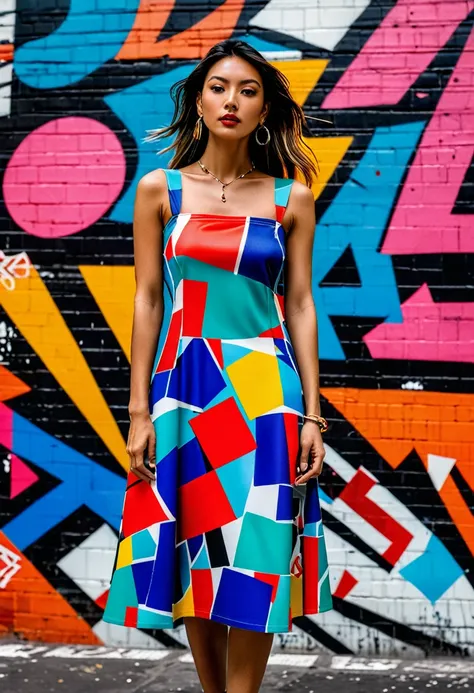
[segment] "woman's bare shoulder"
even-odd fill
[[[292,184],[291,195],[294,201],[298,204],[309,204],[310,202],[314,202],[314,195],[311,188],[310,188],[305,184],[298,180],[294,180]]]
[[[310,226],[314,226],[315,218],[315,199],[312,189],[298,180],[294,180],[292,186],[288,203],[287,211],[289,218],[289,230],[292,231],[302,223],[304,227],[310,221]]]
[[[163,192],[167,187],[166,175],[164,169],[158,168],[147,173],[141,177],[138,183],[137,190],[146,194],[150,194]]]
[[[164,169],[156,169],[147,173],[141,177],[138,183],[136,193],[136,204],[143,204],[157,212],[159,217],[163,219],[163,214],[168,204],[168,188],[166,176]]]

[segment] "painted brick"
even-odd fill
[[[107,588],[122,502],[130,366],[120,342],[132,301],[122,271],[133,264],[132,215],[136,175],[163,163],[143,141],[147,128],[161,126],[169,90],[167,72],[199,61],[210,43],[228,35],[252,35],[276,44],[270,58],[278,67],[278,52],[295,67],[291,87],[309,116],[329,119],[332,126],[308,119],[306,134],[324,166],[332,170],[326,183],[318,188],[313,290],[318,316],[323,413],[330,419],[325,467],[320,480],[333,593],[346,569],[353,585],[332,611],[315,619],[324,645],[335,640],[356,653],[393,655],[431,652],[473,653],[474,631],[465,616],[473,610],[474,362],[473,264],[474,134],[472,0],[305,0],[296,7],[288,0],[246,5],[236,32],[233,6],[215,15],[212,28],[194,25],[209,18],[211,9],[199,0],[174,8],[163,27],[163,14],[138,8],[138,0],[111,0],[108,11],[91,10],[86,19],[89,32],[73,33],[63,1],[41,9],[25,0],[9,25],[0,28],[0,41],[16,49],[6,51],[2,75],[15,74],[0,97],[1,182],[0,231],[0,364],[31,388],[11,400],[0,391],[0,521],[0,568],[18,560],[21,567],[0,591],[0,632],[52,642],[143,646],[145,635],[133,629],[121,636],[101,622],[100,598]],[[11,453],[30,466],[39,479],[15,498],[10,498]],[[343,498],[356,472],[367,485],[355,511]],[[278,636],[277,643],[311,649],[315,644],[308,632]],[[337,162],[328,141],[342,137],[353,140]],[[317,81],[313,73],[315,55],[329,63]],[[20,276],[21,252],[30,259],[29,277]],[[405,626],[417,632],[418,644],[407,646]],[[448,588],[432,603],[430,596],[441,579]],[[413,537],[396,561],[400,538]],[[94,283],[83,268],[91,265],[98,272]],[[15,444],[10,428],[13,415],[19,431]],[[123,301],[123,312],[109,312]],[[146,641],[152,647],[160,632]],[[20,441],[25,451],[11,450]]]

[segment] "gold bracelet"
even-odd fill
[[[315,414],[305,414],[302,418],[311,421],[313,421],[319,425],[322,434],[328,430],[328,424],[327,420],[323,417],[319,415]]]

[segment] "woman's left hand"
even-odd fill
[[[301,452],[297,470],[298,474],[295,480],[295,485],[300,485],[305,484],[311,477],[318,477],[321,473],[323,466],[323,461],[326,453],[323,443],[321,431],[317,422],[307,421],[302,426],[300,437],[300,446]],[[308,465],[311,460],[311,466]]]

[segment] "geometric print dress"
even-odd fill
[[[258,632],[290,632],[294,618],[332,609],[327,557],[316,478],[301,487],[294,486],[299,448],[299,433],[304,411],[301,379],[284,317],[285,230],[281,226],[293,180],[275,178],[275,218],[181,212],[181,171],[165,168],[172,215],[163,230],[164,290],[169,293],[169,317],[163,320],[149,394],[150,413],[156,433],[156,474],[151,484],[128,473],[116,556],[104,616],[106,622],[133,627],[167,629],[181,624],[184,616],[195,616]]]

